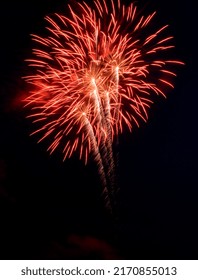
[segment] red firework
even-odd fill
[[[64,159],[69,158],[76,150],[86,163],[91,152],[98,156],[100,149],[107,149],[111,154],[111,145],[116,136],[126,127],[131,131],[134,125],[139,126],[140,119],[147,121],[148,113],[154,95],[165,95],[165,87],[173,87],[171,76],[176,76],[172,69],[172,64],[182,64],[181,62],[168,59],[166,54],[168,50],[174,47],[171,43],[172,36],[164,36],[167,25],[161,27],[150,33],[149,28],[154,29],[152,22],[155,12],[147,16],[139,15],[136,6],[132,3],[128,6],[121,4],[119,0],[115,3],[111,0],[107,7],[106,0],[95,0],[93,9],[84,2],[76,5],[75,9],[68,5],[69,12],[68,16],[57,14],[46,18],[48,25],[48,36],[44,38],[32,34],[33,39],[40,47],[33,49],[34,58],[28,60],[33,69],[33,75],[25,77],[27,82],[33,85],[33,90],[26,99],[26,105],[31,108],[32,112],[29,116],[38,127],[33,133],[41,133],[40,141],[50,136],[51,143],[48,149],[51,153],[59,146],[63,148]],[[104,156],[102,158],[104,165]]]

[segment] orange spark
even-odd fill
[[[128,7],[122,4],[120,0],[115,1],[111,0],[108,6],[106,0],[94,0],[94,8],[88,6],[85,2],[77,4],[78,8],[68,5],[69,16],[57,14],[45,17],[48,24],[47,28],[49,35],[44,38],[37,35],[32,35],[33,40],[40,46],[33,49],[33,57],[28,60],[34,73],[24,78],[33,86],[33,90],[25,100],[27,106],[31,108],[30,118],[38,125],[34,133],[42,133],[40,141],[50,136],[51,142],[48,149],[51,153],[59,146],[63,148],[64,159],[69,158],[73,153],[78,152],[80,157],[86,162],[90,153],[100,149],[101,145],[105,147],[110,147],[114,139],[127,128],[131,131],[134,125],[139,126],[139,120],[148,120],[148,112],[155,94],[165,96],[165,86],[173,88],[173,83],[169,81],[170,76],[177,76],[169,65],[182,64],[180,61],[163,59],[163,54],[173,47],[170,43],[173,37],[165,34],[168,25],[156,28],[152,25],[152,21],[156,14],[156,11],[145,17],[138,14],[136,6],[132,3]]]

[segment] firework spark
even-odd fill
[[[65,159],[71,157],[74,152],[78,153],[80,158],[87,162],[91,153],[98,164],[98,170],[105,185],[109,177],[113,178],[114,166],[112,143],[125,128],[131,131],[134,125],[139,126],[140,120],[147,121],[148,117],[148,110],[153,102],[153,95],[164,95],[167,87],[173,88],[172,79],[175,74],[172,70],[172,64],[183,64],[179,61],[167,59],[165,53],[174,47],[171,43],[172,37],[164,35],[168,26],[157,28],[151,34],[149,30],[154,30],[152,22],[155,16],[155,12],[147,16],[137,14],[137,7],[132,3],[128,6],[121,4],[120,0],[115,1],[111,0],[108,7],[105,0],[95,0],[92,8],[85,3],[77,3],[74,8],[68,5],[69,15],[54,14],[52,17],[46,16],[48,35],[44,37],[32,35],[33,39],[40,47],[33,49],[33,58],[28,60],[29,65],[33,67],[33,74],[24,78],[33,86],[33,90],[26,99],[26,105],[31,107],[32,112],[29,116],[38,127],[33,133],[41,133],[40,141],[50,136],[51,142],[48,149],[51,153],[58,147],[62,148]]]

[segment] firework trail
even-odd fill
[[[112,205],[115,181],[115,167],[113,151],[113,143],[117,142],[118,136],[126,128],[131,131],[134,125],[139,126],[140,120],[147,121],[149,109],[154,95],[165,95],[167,87],[173,88],[172,78],[176,76],[172,69],[174,64],[183,64],[181,62],[167,58],[168,50],[175,47],[170,43],[173,37],[165,35],[168,25],[156,29],[153,23],[155,12],[147,16],[141,15],[137,12],[137,7],[132,3],[128,6],[121,4],[120,0],[110,0],[108,6],[105,0],[95,0],[90,7],[84,2],[75,3],[74,7],[68,6],[68,16],[57,14],[46,16],[47,24],[47,35],[43,37],[32,35],[33,40],[40,46],[33,49],[33,58],[28,59],[29,65],[33,67],[33,74],[25,77],[26,81],[31,84],[33,89],[25,101],[27,106],[31,108],[31,113],[28,117],[32,119],[37,127],[33,133],[38,133],[42,136],[39,141],[49,137],[51,142],[48,149],[51,153],[58,147],[62,149],[64,156],[64,160],[71,157],[73,153],[78,153],[80,158],[86,163],[91,154],[97,163],[99,172],[109,205]]]

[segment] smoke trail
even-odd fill
[[[96,140],[94,132],[92,126],[89,121],[85,114],[84,113],[84,117],[85,129],[87,130],[87,134],[90,136],[89,140],[91,144],[91,150],[93,158],[97,165],[98,173],[100,176],[101,182],[103,187],[103,191],[104,199],[106,203],[106,207],[112,212],[112,203],[110,199],[109,192],[107,186],[106,174],[105,173],[103,163],[100,152],[99,147]]]
[[[111,119],[110,110],[110,104],[109,97],[103,98],[107,101],[102,103],[99,91],[94,78],[92,78],[93,91],[93,95],[95,100],[96,115],[98,115],[99,121],[98,120],[99,125],[100,135],[99,134],[100,139],[98,141],[98,153],[100,153],[100,158],[101,164],[103,167],[104,172],[106,188],[108,189],[109,198],[111,202],[112,208],[115,201],[115,197],[114,193],[115,189],[115,172],[113,155],[112,146],[112,139],[110,127],[110,117]]]

